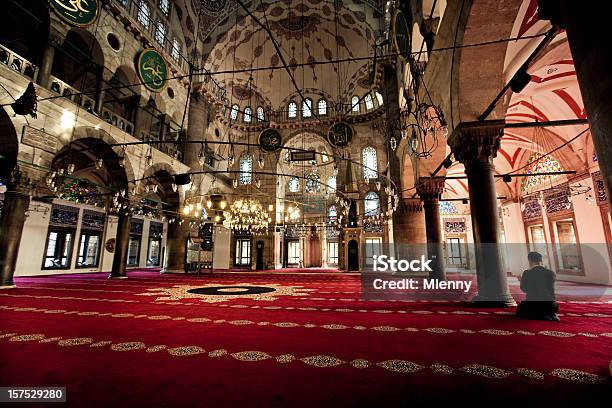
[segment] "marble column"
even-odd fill
[[[185,273],[186,253],[186,247],[187,239],[190,230],[188,221],[184,221],[182,224],[177,221],[168,225],[168,229],[167,248],[166,253],[167,253],[165,266],[163,270],[164,273]]]
[[[430,273],[430,278],[446,280],[445,269],[445,261],[441,228],[440,213],[440,207],[439,202],[444,189],[444,179],[430,179],[422,178],[417,186],[417,191],[422,201],[425,214],[425,225],[427,244],[427,251],[428,259],[433,260],[431,264],[432,271]]]
[[[473,300],[480,306],[488,306],[497,307],[512,306],[516,304],[508,290],[506,274],[502,266],[499,244],[499,222],[496,187],[495,189],[493,160],[497,153],[503,133],[504,121],[499,120],[475,122],[461,122],[447,141],[456,159],[464,165],[468,180],[471,218],[476,252],[477,270],[478,296]]]
[[[118,223],[115,244],[115,249],[110,277],[108,278],[123,279],[127,278],[126,271],[130,230],[130,215],[125,213],[118,214]]]
[[[27,183],[22,183],[23,179],[15,183],[8,182],[7,190],[4,195],[4,202],[1,216],[0,217],[0,289],[11,288],[15,287],[13,279],[23,230],[30,202],[30,196],[27,187]]]
[[[610,75],[610,63],[612,59],[612,49],[609,43],[610,34],[608,29],[609,17],[603,10],[599,12],[581,2],[573,0],[552,1],[548,0],[538,0],[538,11],[541,19],[548,20],[553,24],[566,31],[581,94],[590,127],[590,131],[597,154],[599,166],[607,188],[608,198],[612,190],[612,145],[609,140],[612,129],[612,97],[612,75]]]

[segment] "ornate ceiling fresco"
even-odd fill
[[[188,14],[183,21],[186,31],[193,33],[197,30],[198,22],[193,19],[201,9],[199,47],[203,58],[202,66],[213,72],[268,67],[278,68],[253,73],[253,84],[248,85],[249,73],[215,75],[215,79],[224,85],[232,102],[240,103],[251,98],[251,94],[275,109],[281,108],[284,100],[296,91],[269,36],[234,0],[186,0],[185,8],[196,11]],[[380,40],[382,24],[382,3],[378,0],[353,0],[332,2],[328,0],[291,0],[275,1],[263,0],[259,2],[244,2],[259,20],[270,28],[287,64],[315,63],[354,57],[364,57],[372,54],[375,39]],[[371,87],[367,61],[337,63],[290,68],[299,88],[319,90],[318,94],[332,96],[335,103],[340,95],[346,97],[356,92],[362,94]],[[360,93],[356,88],[363,88]]]

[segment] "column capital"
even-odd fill
[[[27,172],[22,169],[17,164],[14,168],[7,180],[7,192],[12,192],[24,195],[29,195],[35,187],[35,180]]]
[[[398,216],[414,213],[422,212],[423,206],[421,200],[414,198],[405,198],[400,200],[397,210],[393,213]]]
[[[437,201],[439,201],[444,191],[445,183],[445,179],[441,178],[433,178],[421,177],[417,185],[416,186],[416,190],[420,197],[423,202],[427,203]]]
[[[500,146],[500,140],[503,134],[505,120],[491,120],[487,121],[463,122],[458,125],[448,139],[448,143],[456,159],[467,167],[473,163],[491,163],[492,159],[495,157]]]

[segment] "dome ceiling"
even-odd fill
[[[215,75],[215,79],[226,87],[231,102],[245,106],[248,100],[254,105],[260,103],[266,104],[268,108],[281,109],[289,96],[297,93],[267,32],[245,12],[239,4],[231,0],[191,0],[191,7],[196,10],[201,3],[200,40],[203,53],[203,66],[212,72],[255,69],[269,67],[277,68],[252,72],[253,83],[249,84],[250,73],[231,73]],[[334,10],[334,3],[326,0],[301,0],[265,1],[250,4],[249,8],[259,21],[268,25],[282,53],[282,56],[288,65],[327,62],[333,60],[367,56],[373,54],[373,47],[376,37],[380,42],[382,17],[380,11],[382,5],[373,0],[367,1],[357,0],[337,1],[338,9]],[[353,93],[362,94],[370,88],[368,60],[333,64],[310,65],[303,67],[292,67],[291,72],[301,90],[310,95],[317,95],[338,102],[338,95],[342,95],[346,102]]]

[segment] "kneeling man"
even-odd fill
[[[542,266],[542,255],[537,252],[529,252],[528,258],[530,269],[525,271],[520,278],[520,287],[522,291],[526,293],[526,299],[517,307],[517,315],[524,318],[550,320],[551,321],[559,321],[558,313],[558,305],[555,301],[555,289],[554,291],[555,276],[554,272]]]

